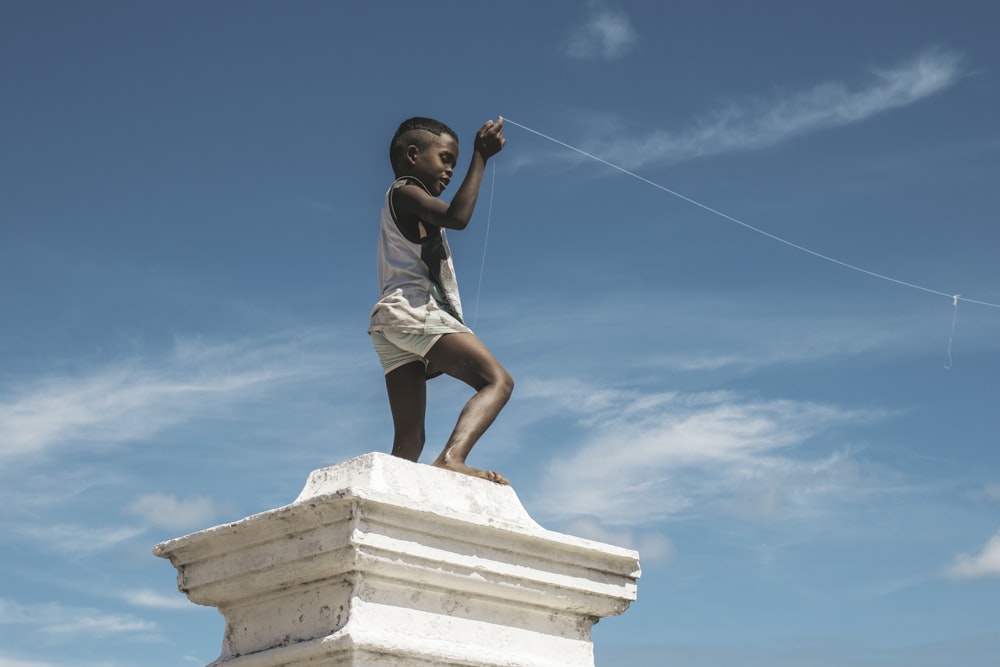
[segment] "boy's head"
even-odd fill
[[[451,128],[437,120],[423,117],[413,117],[401,123],[394,136],[390,145],[390,161],[396,176],[413,175],[412,170],[415,157],[440,143],[454,143],[455,154],[452,159],[457,158],[457,135]]]

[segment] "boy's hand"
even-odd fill
[[[503,118],[499,117],[498,123],[491,120],[487,121],[479,130],[476,137],[474,150],[480,154],[484,159],[488,159],[502,150],[506,142],[503,133]]]

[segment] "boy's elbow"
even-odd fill
[[[454,207],[449,209],[442,219],[440,225],[449,229],[464,230],[469,224],[473,216],[471,211],[463,210],[463,207]]]
[[[447,215],[436,219],[431,223],[439,227],[451,230],[456,230],[460,231],[465,229],[469,225],[470,220],[451,215]]]

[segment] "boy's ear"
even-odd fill
[[[405,155],[407,160],[411,163],[415,163],[419,155],[420,151],[419,147],[411,144],[406,149]]]

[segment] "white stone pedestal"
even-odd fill
[[[289,505],[159,544],[153,552],[178,568],[178,587],[195,603],[217,607],[227,621],[222,652],[213,667],[429,667],[433,666],[594,667],[590,629],[599,618],[622,613],[635,598],[639,569],[637,552],[544,530],[527,515],[512,488],[376,453],[313,472],[297,500]]]

